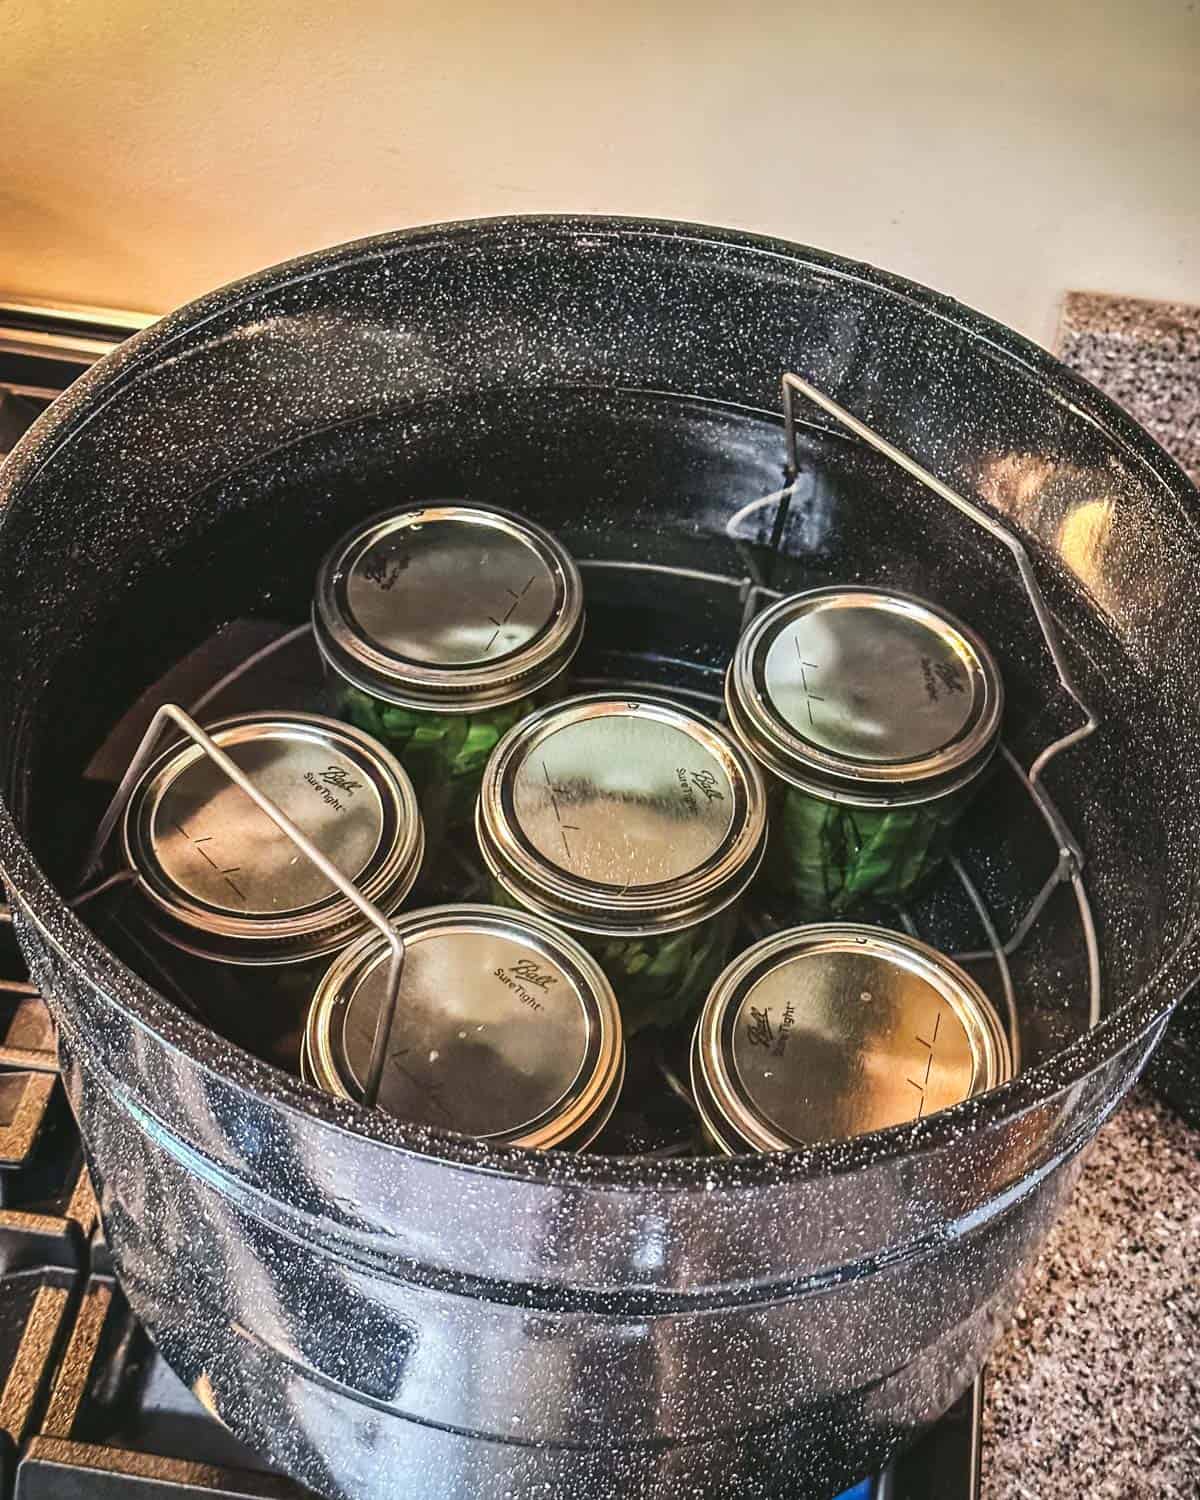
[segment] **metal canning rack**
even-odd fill
[[[1019,1067],[1020,1050],[1016,997],[1009,961],[1027,941],[1059,887],[1069,885],[1075,898],[1082,943],[1087,956],[1089,1025],[1096,1025],[1101,1015],[1101,975],[1097,934],[1083,878],[1084,851],[1044,784],[1044,772],[1057,757],[1085,741],[1103,721],[1078,686],[1024,544],[1009,528],[946,484],[811,383],[790,372],[780,378],[786,459],[783,488],[741,506],[726,524],[726,534],[736,542],[739,523],[754,511],[773,511],[765,568],[740,548],[747,571],[740,577],[654,563],[583,559],[579,565],[586,571],[641,572],[684,579],[702,588],[734,593],[740,608],[740,631],[761,611],[785,595],[771,586],[774,561],[781,556],[788,517],[800,472],[798,397],[808,400],[854,436],[896,465],[1006,548],[1013,559],[1032,612],[1061,687],[1081,711],[1083,722],[1043,748],[1025,768],[1007,742],[1000,745],[999,760],[1037,810],[1054,848],[1054,862],[1006,937],[959,856],[948,861],[954,878],[978,920],[986,945],[952,954],[962,964],[989,960],[995,965],[996,985],[1007,1017],[1015,1067]],[[715,716],[725,716],[721,695],[691,690],[686,695]],[[911,910],[897,910],[898,923],[914,937],[926,936]]]
[[[1026,549],[1012,531],[921,466],[809,382],[788,372],[781,381],[786,456],[783,488],[742,506],[726,524],[727,534],[736,541],[736,527],[748,514],[774,506],[766,570],[743,552],[747,571],[739,577],[650,562],[579,558],[579,568],[593,573],[650,574],[736,595],[742,630],[759,611],[784,596],[770,584],[774,559],[779,557],[800,471],[796,398],[804,397],[1007,548],[1013,559],[1060,684],[1082,713],[1084,722],[1044,747],[1025,768],[1007,743],[1002,743],[998,759],[1036,809],[1055,850],[1054,862],[1020,917],[1004,937],[976,882],[957,854],[948,859],[949,870],[977,920],[986,945],[952,954],[961,963],[991,961],[995,971],[995,987],[1006,1015],[1015,1068],[1021,1065],[1016,993],[1009,962],[1033,932],[1055,893],[1065,884],[1073,891],[1087,961],[1089,1025],[1100,1020],[1101,976],[1096,931],[1083,878],[1084,854],[1044,783],[1043,774],[1052,761],[1090,736],[1102,721],[1077,686]],[[307,624],[288,631],[250,655],[212,685],[192,704],[190,714],[172,703],[160,706],[140,743],[103,818],[85,866],[82,889],[71,904],[81,905],[118,883],[137,878],[132,872],[119,872],[87,888],[132,791],[170,724],[192,740],[280,829],[381,934],[392,950],[388,992],[377,1023],[364,1099],[371,1106],[376,1100],[397,1011],[404,945],[385,917],[222,752],[194,720],[229,687],[275,654],[311,633]],[[724,716],[721,696],[691,687],[672,690],[715,716]],[[894,918],[911,936],[926,936],[914,912],[900,908]],[[661,683],[623,680],[621,686],[663,692]],[[582,679],[581,687],[612,686],[610,679]],[[473,875],[464,861],[464,884]]]
[[[1088,961],[1090,1025],[1099,1021],[1101,1002],[1100,960],[1095,928],[1082,877],[1084,853],[1042,781],[1043,773],[1054,759],[1091,736],[1103,721],[1078,687],[1026,548],[1013,531],[945,483],[805,379],[789,372],[781,380],[787,459],[786,494],[777,511],[772,537],[776,551],[800,471],[795,398],[804,397],[1007,548],[1012,557],[1061,687],[1080,709],[1084,722],[1044,747],[1025,770],[1007,745],[1002,745],[1003,758],[1035,803],[1056,842],[1058,855],[1054,868],[1007,940],[1001,944],[986,904],[957,857],[950,862],[981,922],[1001,979],[1014,1049],[1014,1068],[1019,1067],[1016,1003],[1007,959],[1022,945],[1058,885],[1069,880],[1074,888]],[[958,955],[964,961],[988,956],[988,950]]]

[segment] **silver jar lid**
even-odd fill
[[[597,695],[581,697],[541,710],[514,727],[497,746],[485,769],[476,816],[480,847],[491,873],[520,905],[590,933],[645,934],[684,928],[723,909],[743,891],[761,862],[766,826],[764,785],[752,758],[714,723],[665,701],[648,698],[629,700]]]
[[[964,786],[986,766],[998,743],[1004,692],[998,666],[982,639],[945,612],[910,595],[877,588],[832,586],[785,598],[759,615],[741,637],[725,683],[730,724],[761,761],[782,779],[824,798],[859,805],[897,805],[931,800]]]
[[[333,671],[364,691],[403,706],[455,713],[510,702],[545,685],[566,668],[578,648],[583,626],[583,594],[578,569],[563,547],[544,529],[505,511],[474,505],[445,503],[401,509],[376,517],[345,535],[326,556],[319,570],[313,608],[314,635],[320,650]]]
[[[795,928],[765,939],[743,952],[715,982],[697,1024],[692,1049],[693,1090],[710,1134],[728,1153],[786,1151],[912,1122],[1007,1080],[1012,1072],[1010,1048],[996,1011],[978,984],[948,958],[916,939],[872,926],[836,923]]]
[[[351,941],[363,929],[364,919],[256,805],[193,743],[169,747],[148,769],[128,799],[123,826],[125,856],[147,898],[146,919],[163,935],[190,952],[243,964],[276,964],[321,956]],[[425,844],[412,782],[397,761],[371,738],[351,727],[323,717],[292,712],[231,717],[208,728],[212,739],[370,900],[389,913],[398,907],[416,880]]]
[[[577,942],[541,919],[488,906],[454,904],[407,914],[395,924],[404,942],[404,963],[394,1026],[379,1092],[378,1106],[406,1122],[452,1130],[498,1144],[538,1148],[583,1146],[597,1134],[612,1111],[624,1074],[624,1047],[616,999],[600,967]],[[378,934],[370,934],[336,958],[318,986],[307,1021],[303,1072],[313,1084],[341,1097],[360,1099],[392,953]]]

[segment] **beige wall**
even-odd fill
[[[1193,0],[941,0],[743,0],[617,0],[591,5],[451,0],[0,0],[0,291],[159,310],[253,268],[317,246],[395,226],[477,214],[569,210],[639,213],[743,225],[837,250],[930,282],[1048,342],[1060,293],[1071,286],[1200,301],[1200,6]]]

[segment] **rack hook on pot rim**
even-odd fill
[[[1014,560],[1046,646],[1063,689],[1082,711],[1085,722],[1045,747],[1034,759],[1028,771],[1028,780],[1036,788],[1045,769],[1056,756],[1090,736],[1103,721],[1079,690],[1062,646],[1052,614],[1042,592],[1026,548],[1013,531],[945,483],[810,382],[788,371],[781,379],[789,487],[795,484],[799,471],[798,433],[795,412],[795,395],[805,397],[855,435],[968,518],[1007,548]],[[1082,857],[1073,839],[1067,847],[1078,860]]]

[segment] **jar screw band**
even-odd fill
[[[376,928],[391,951],[387,989],[376,1023],[363,1101],[372,1108],[376,1105],[396,1012],[405,954],[403,940],[381,910],[367,898],[270,798],[264,793],[180,706],[167,702],[158,708],[135,752],[101,820],[80,877],[81,888],[96,873],[115,827],[151,760],[163,732],[170,723],[195,744],[210,761],[270,819],[309,862]]]

